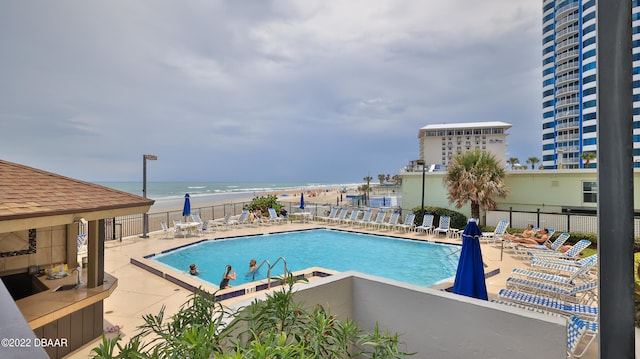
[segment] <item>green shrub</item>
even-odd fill
[[[121,336],[109,340],[103,335],[101,344],[92,350],[93,358],[215,358],[220,359],[243,358],[247,359],[258,358],[403,358],[414,354],[401,351],[402,344],[398,334],[381,333],[376,323],[374,331],[367,333],[358,328],[354,322],[348,319],[342,321],[319,304],[311,309],[294,300],[293,286],[298,280],[289,273],[286,277],[277,279],[284,283],[280,290],[269,294],[264,301],[255,300],[250,306],[233,312],[223,306],[209,293],[198,291],[171,318],[164,317],[164,306],[158,315],[144,315],[145,323],[138,328],[138,333],[131,338],[127,344],[121,345]]]
[[[436,227],[439,222],[440,216],[450,216],[450,227],[453,228],[462,229],[466,227],[467,221],[467,217],[461,213],[451,210],[445,208],[430,206],[426,206],[423,213],[421,207],[416,207],[411,210],[416,215],[415,222],[417,225],[421,225],[423,221],[424,214],[434,214],[434,222],[433,222]]]
[[[266,196],[262,196],[253,198],[252,202],[246,205],[245,209],[252,211],[260,210],[263,215],[268,215],[268,208],[274,208],[277,214],[280,212],[282,206],[277,200],[277,195],[268,195]]]

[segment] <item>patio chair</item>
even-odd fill
[[[537,254],[543,254],[548,253],[559,252],[564,244],[569,238],[571,234],[565,233],[561,233],[555,240],[550,243],[549,248],[545,245],[530,245],[522,244],[518,245],[514,248],[516,256],[523,258],[528,258],[533,256]]]
[[[353,209],[350,215],[346,218],[341,221],[342,224],[347,225],[355,223],[359,215],[360,211],[356,209]]]
[[[578,270],[569,274],[568,276],[533,270],[520,268],[514,268],[511,273],[513,277],[514,276],[525,277],[557,284],[572,286],[576,284],[575,280],[579,279],[581,280],[584,278],[588,280],[589,276],[587,274],[591,267],[585,265]]]
[[[370,222],[369,226],[373,229],[376,229],[380,227],[380,226],[383,222],[388,212],[381,210],[377,213],[375,220],[371,222]]]
[[[480,240],[491,241],[495,243],[500,242],[502,238],[502,236],[506,234],[507,229],[509,225],[509,220],[501,219],[497,224],[493,232],[483,232],[481,237],[479,238]]]
[[[348,213],[348,208],[341,208],[339,213],[335,218],[331,219],[328,220],[328,223],[331,224],[337,224],[342,222],[346,217]]]
[[[339,209],[338,207],[332,207],[329,214],[326,216],[317,216],[316,218],[322,221],[324,221],[329,222],[329,221],[334,219]]]
[[[164,233],[164,237],[162,238],[168,238],[169,232],[170,232],[167,223],[165,221],[161,221],[161,225],[163,233]]]
[[[433,214],[424,214],[423,221],[421,225],[416,227],[416,232],[423,232],[426,234],[431,234],[434,228],[433,224],[434,216]]]
[[[227,213],[222,219],[217,219],[211,220],[209,224],[211,228],[219,228],[228,229],[231,214]]]
[[[584,239],[579,241],[572,246],[564,253],[560,252],[550,251],[550,253],[542,252],[534,254],[531,258],[538,257],[550,257],[566,259],[577,259],[580,253],[585,249],[591,245],[591,241]]]
[[[180,219],[175,219],[173,220],[174,224],[173,228],[174,236],[174,237],[179,234],[183,234],[183,236],[186,236],[186,232],[185,234],[181,233],[185,230],[182,226]]]
[[[589,281],[579,285],[568,286],[560,285],[556,285],[552,283],[524,278],[510,277],[506,281],[506,288],[556,298],[560,300],[589,305],[596,302],[597,295],[598,281],[596,280]]]
[[[446,216],[442,215],[444,216],[440,216],[439,225],[438,227],[433,229],[433,233],[438,234],[443,233],[447,236],[450,230],[450,216]]]
[[[370,222],[372,217],[373,211],[372,209],[369,209],[365,210],[363,215],[361,219],[357,220],[353,223],[354,226],[359,227],[366,227],[369,221]]]
[[[393,212],[388,221],[387,222],[383,222],[378,226],[379,230],[381,227],[388,228],[389,231],[393,229],[398,223],[399,217],[400,216],[399,212]]]
[[[587,267],[585,274],[592,268],[594,267],[597,262],[597,253],[588,257],[576,261],[572,260],[566,260],[547,257],[546,258],[538,257],[533,257],[531,265],[536,270],[548,271],[554,273],[564,275],[570,275]]]
[[[273,223],[277,224],[285,222],[284,221],[284,220],[278,216],[274,208],[270,207],[271,208],[268,208],[269,217],[267,218],[266,223]]]
[[[506,301],[510,301],[526,305],[541,310],[559,314],[568,317],[574,315],[586,320],[595,321],[598,315],[598,307],[574,303],[570,303],[552,298],[543,296],[536,295],[529,293],[506,289],[501,289],[498,294],[498,298]]]
[[[597,335],[598,329],[598,325],[596,321],[590,321],[582,319],[575,315],[574,315],[568,320],[567,327],[567,351],[568,357],[579,358],[584,355]],[[583,347],[581,352],[577,353],[579,347]]]
[[[249,213],[247,210],[243,210],[237,219],[229,219],[228,221],[228,225],[231,226],[239,226],[248,223],[249,219]]]
[[[406,214],[405,220],[404,222],[395,226],[398,230],[401,230],[405,232],[413,231],[415,228],[415,222],[414,224],[415,217],[415,213],[411,213]]]

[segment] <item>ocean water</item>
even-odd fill
[[[337,191],[345,187],[359,186],[361,183],[320,183],[298,182],[147,182],[147,197],[156,200],[150,211],[178,207],[182,206],[185,194],[189,193],[192,204],[231,201],[249,199],[266,192],[298,189],[302,192],[310,189],[332,191]],[[98,184],[133,194],[142,195],[142,182],[98,182]]]

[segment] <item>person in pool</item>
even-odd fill
[[[190,265],[189,274],[194,275],[198,275],[199,273],[198,269],[197,268],[196,264],[192,264]]]
[[[259,271],[257,271],[257,262],[255,259],[251,259],[249,263],[249,273],[248,271],[245,275],[245,278],[249,278],[254,277],[255,279],[255,275],[259,275]]]
[[[225,273],[223,276],[222,280],[219,285],[220,289],[224,289],[228,287],[230,287],[229,282],[231,280],[236,280],[236,274],[235,269],[232,273],[232,266],[227,264]]]

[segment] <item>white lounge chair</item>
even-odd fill
[[[329,224],[337,224],[342,222],[346,217],[348,213],[348,208],[341,208],[340,211],[335,218],[331,219],[328,220]]]
[[[495,243],[500,241],[503,235],[505,235],[509,224],[509,220],[503,219],[498,222],[493,232],[483,232],[479,240],[491,241]]]
[[[329,214],[326,216],[317,216],[316,218],[319,220],[329,222],[329,221],[334,219],[336,216],[339,209],[338,207],[332,207]]]
[[[551,253],[542,252],[536,253],[532,256],[532,260],[535,257],[550,257],[566,259],[578,259],[578,255],[585,249],[591,245],[591,241],[584,239],[579,241],[572,246],[567,251],[563,253],[562,252],[548,251]]]
[[[434,228],[433,224],[434,216],[433,214],[424,214],[423,221],[421,225],[416,227],[416,232],[423,232],[426,234],[431,234]]]
[[[570,235],[567,233],[561,233],[555,240],[550,243],[549,248],[545,245],[535,245],[521,244],[516,246],[515,249],[516,256],[523,258],[528,258],[537,254],[543,255],[547,253],[559,252],[566,241],[569,239]]]
[[[443,233],[447,236],[450,230],[450,217],[448,216],[443,216],[445,215],[441,216],[440,217],[439,223],[438,227],[433,230],[433,233],[438,234]]]
[[[161,223],[162,230],[164,234],[164,238],[168,238],[169,233],[170,231],[166,222],[165,221],[161,221],[160,225]]]
[[[347,225],[354,224],[357,219],[359,215],[360,211],[361,210],[356,209],[353,209],[350,215],[346,218],[341,221],[342,224]]]
[[[371,220],[373,212],[373,210],[371,209],[366,209],[361,219],[357,220],[353,224],[354,226],[361,227],[366,227]]]
[[[399,212],[393,212],[388,221],[387,222],[383,222],[378,226],[380,227],[378,228],[383,227],[389,230],[389,231],[393,229],[398,223],[399,217],[400,216]]]
[[[413,231],[415,228],[415,222],[414,224],[415,217],[415,213],[410,213],[406,214],[405,220],[404,222],[396,225],[395,228],[399,230],[401,230],[405,232]]]
[[[228,229],[231,214],[227,213],[222,219],[216,219],[209,221],[209,224],[210,228],[220,228],[225,230]]]
[[[377,214],[375,220],[370,223],[368,227],[370,227],[373,229],[379,228],[380,226],[383,222],[386,216],[387,212],[385,211],[380,210]]]

